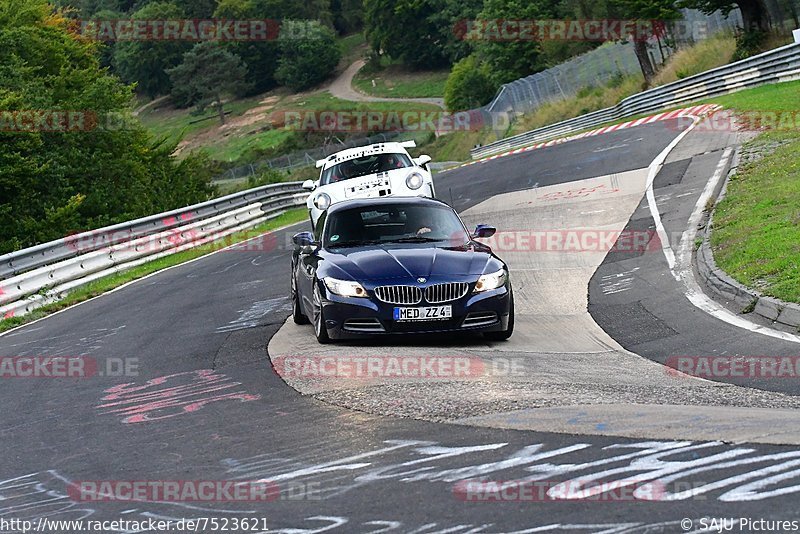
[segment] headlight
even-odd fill
[[[423,186],[424,180],[421,174],[415,172],[408,175],[406,179],[406,184],[409,189],[416,190]]]
[[[479,279],[475,287],[474,292],[477,293],[499,288],[506,283],[508,276],[505,268],[493,273],[482,275]]]
[[[329,207],[331,203],[331,199],[329,195],[325,193],[321,193],[315,197],[314,201],[314,205],[319,209],[324,211]]]
[[[362,285],[357,282],[339,280],[331,277],[327,277],[323,279],[328,290],[337,295],[348,297],[365,297],[368,295]]]

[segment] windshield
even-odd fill
[[[412,163],[408,155],[401,153],[381,153],[347,160],[328,168],[323,171],[320,181],[320,185],[325,185],[353,178],[390,170],[411,167]]]
[[[343,210],[328,215],[323,242],[327,248],[383,243],[446,242],[448,246],[463,246],[471,239],[461,221],[452,209],[446,206],[410,204],[393,204],[378,206],[368,206]]]

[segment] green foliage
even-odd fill
[[[246,69],[240,58],[215,42],[203,42],[198,44],[184,56],[180,65],[168,71],[173,87],[173,97],[180,102],[195,104],[199,112],[203,111],[212,104],[219,114],[221,123],[225,123],[222,101],[223,96],[245,92],[247,85],[245,81]]]
[[[735,61],[745,59],[762,51],[762,47],[767,38],[768,34],[766,32],[755,30],[742,32],[736,36],[736,48],[732,60]]]
[[[334,71],[339,61],[341,54],[333,32],[316,21],[283,21],[279,42],[280,57],[275,75],[276,81],[294,90],[302,90],[310,88],[328,78]]]
[[[488,66],[492,78],[497,86],[537,72],[547,67],[546,58],[542,56],[541,43],[536,41],[478,41],[475,47],[477,53],[482,62]],[[515,19],[534,20],[554,18],[553,5],[545,0],[485,0],[483,8],[478,18],[482,20]]]
[[[444,94],[445,104],[448,110],[453,111],[467,110],[479,107],[488,103],[495,94],[496,89],[486,65],[479,65],[475,56],[468,56],[455,64],[446,82]]]
[[[182,41],[149,41],[137,40],[117,42],[114,49],[113,65],[116,72],[125,82],[130,83],[136,82],[138,90],[151,98],[170,92],[171,86],[170,78],[166,71],[179,64],[184,53],[191,47],[190,43]],[[167,2],[154,2],[146,5],[131,16],[135,19],[162,20],[184,18],[184,14],[175,4]]]
[[[684,7],[698,9],[707,14],[710,14],[718,10],[726,15],[736,8],[739,8],[742,18],[745,31],[766,31],[769,27],[769,13],[766,4],[764,0],[679,0],[677,3],[678,7]]]
[[[154,142],[138,122],[127,120],[122,128],[111,128],[105,119],[111,114],[128,115],[133,91],[100,67],[97,57],[97,45],[78,38],[67,31],[67,20],[52,15],[44,0],[0,0],[0,111],[83,111],[99,117],[97,128],[87,116],[83,128],[75,131],[0,131],[0,254],[60,237],[72,232],[119,222],[207,199],[210,192],[204,159],[191,156],[177,164],[170,155],[175,145]]]
[[[273,88],[277,85],[274,75],[278,59],[278,42],[274,39],[266,41],[251,42],[247,41],[226,43],[226,47],[233,53],[240,57],[247,67],[247,79],[251,84],[253,94],[263,92]],[[263,9],[256,0],[221,0],[214,14],[215,18],[243,20],[259,18],[264,18],[265,11],[259,13],[259,9]]]
[[[340,35],[345,35],[362,30],[363,24],[363,0],[331,0],[330,5],[333,21],[333,26]]]
[[[414,68],[431,69],[447,65],[466,56],[469,52],[468,44],[461,40],[455,29],[457,21],[474,17],[480,9],[481,2],[477,0],[364,0],[366,37],[374,50],[400,60],[406,65]]]

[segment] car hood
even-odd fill
[[[493,272],[503,267],[502,262],[492,255],[490,250],[480,245],[469,245],[461,247],[446,247],[387,245],[352,249],[343,249],[335,252],[327,251],[324,272],[320,275],[362,281],[374,281],[390,279],[415,279],[421,277],[433,279],[452,277],[477,277],[486,272]]]

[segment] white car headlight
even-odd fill
[[[424,181],[423,177],[420,173],[414,172],[409,174],[406,180],[406,184],[408,188],[414,190],[418,189],[423,186]]]
[[[366,291],[359,282],[339,280],[331,277],[325,277],[323,280],[328,290],[337,295],[348,297],[367,297]]]
[[[496,272],[483,275],[480,277],[473,292],[478,293],[498,288],[502,286],[506,283],[508,276],[505,269],[501,269]]]
[[[325,211],[331,204],[331,199],[329,195],[325,193],[321,193],[315,197],[314,201],[314,205],[319,209]]]

